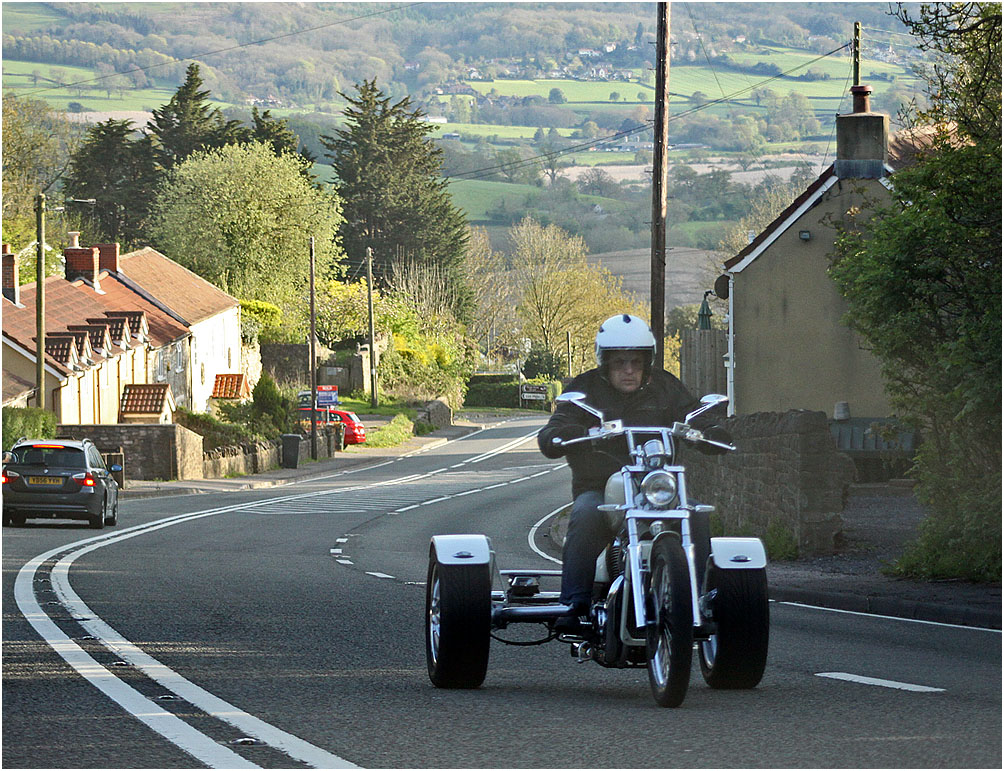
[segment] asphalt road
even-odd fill
[[[524,767],[994,767],[1001,766],[1001,636],[997,632],[865,617],[773,602],[770,658],[764,681],[754,691],[710,691],[695,670],[683,708],[660,710],[650,696],[645,670],[611,670],[574,661],[563,644],[516,648],[493,642],[487,682],[477,691],[438,691],[427,681],[423,633],[424,587],[429,536],[438,532],[488,533],[503,567],[555,566],[529,546],[528,532],[568,498],[568,469],[539,455],[532,439],[540,420],[525,417],[425,452],[286,488],[123,502],[119,527],[101,532],[51,522],[3,531],[3,766],[7,768],[387,767],[440,768]],[[258,735],[266,744],[233,743]]]

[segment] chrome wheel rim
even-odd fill
[[[668,570],[662,569],[657,576],[657,582],[654,586],[654,608],[657,615],[657,624],[658,636],[650,665],[651,671],[657,685],[661,688],[665,686],[669,679],[670,660],[672,640],[672,633],[668,625],[665,621],[665,609],[669,599],[670,591]]]
[[[701,642],[700,647],[701,653],[705,663],[708,668],[713,668],[716,659],[718,643],[717,642],[717,635],[713,634],[706,640]]]
[[[434,666],[438,661],[438,651],[440,642],[441,614],[440,608],[441,602],[441,592],[438,571],[434,571],[430,591],[427,623],[429,634],[429,652]]]

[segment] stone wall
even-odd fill
[[[437,428],[447,427],[453,425],[453,412],[447,401],[446,397],[441,397],[425,403],[422,407],[417,410],[417,419],[430,423]]]
[[[270,376],[278,383],[285,382],[293,382],[299,384],[310,384],[309,363],[309,349],[307,344],[283,343],[261,343],[260,352],[262,370],[269,372]],[[320,362],[325,361],[331,356],[331,352],[318,342],[315,349],[315,361]]]
[[[260,473],[279,466],[280,458],[280,444],[278,440],[257,443],[253,445],[220,447],[204,454],[202,476],[206,478],[217,478]]]
[[[94,425],[62,424],[57,427],[58,435],[77,439],[90,438],[102,452],[115,452],[121,447],[124,455],[124,474],[127,485],[129,479],[158,480],[191,479],[203,477],[202,436],[177,424],[104,424]]]
[[[765,538],[769,532],[790,534],[797,544],[799,556],[833,553],[842,524],[842,514],[848,485],[854,481],[854,464],[846,455],[837,451],[824,412],[796,410],[783,413],[759,413],[731,418],[724,422],[739,450],[720,456],[707,456],[693,450],[686,451],[683,461],[687,467],[689,495],[695,501],[714,505],[728,535],[752,535]]]

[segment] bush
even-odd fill
[[[2,441],[4,450],[9,450],[18,439],[22,437],[47,439],[56,437],[56,415],[50,411],[32,407],[20,408],[8,407],[3,409],[2,419]]]
[[[566,361],[562,357],[547,349],[534,347],[528,354],[523,366],[523,372],[526,378],[531,379],[541,377],[558,378],[564,375],[567,365]]]
[[[392,447],[400,444],[415,435],[414,425],[410,419],[402,413],[395,416],[390,423],[367,436],[366,445],[372,447]]]
[[[508,380],[499,382],[477,382],[471,381],[464,399],[464,407],[519,407],[519,380],[512,376],[508,376]]]
[[[203,451],[207,452],[218,447],[250,443],[255,441],[259,438],[243,426],[232,423],[222,421],[206,413],[195,413],[183,407],[178,407],[175,412],[175,422],[180,425],[197,433],[203,437]]]

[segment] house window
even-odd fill
[[[200,363],[200,374],[201,384],[205,385],[205,367],[203,362],[201,365]]]
[[[175,355],[175,367],[178,371],[182,371],[184,369],[183,342],[178,342],[176,346]]]
[[[165,352],[162,348],[157,351],[156,366],[156,374],[158,380],[165,380],[165,375],[166,364],[165,359]]]

